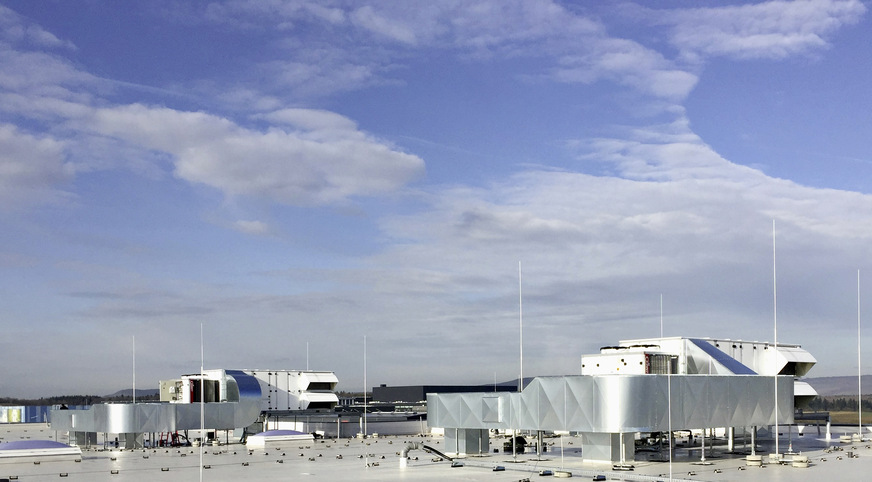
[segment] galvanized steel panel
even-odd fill
[[[668,430],[670,397],[673,428],[700,428],[711,427],[769,425],[775,423],[775,378],[749,375],[608,375],[602,376],[540,377],[533,380],[522,393],[472,393],[428,394],[428,424],[433,427],[541,430],[561,430],[608,433]],[[778,423],[793,422],[793,377],[781,376],[778,380]],[[491,405],[498,398],[500,417],[495,419],[482,409],[486,397]]]
[[[200,404],[139,403],[137,404],[102,404],[93,406],[87,410],[53,410],[51,414],[51,425],[54,430],[89,432],[122,433],[169,432],[179,430],[199,429],[201,425]],[[247,426],[256,421],[259,414],[259,401],[245,400],[239,402],[203,403],[205,427],[209,429],[230,429]]]

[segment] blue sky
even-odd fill
[[[664,334],[771,341],[773,337],[773,219],[776,227],[778,341],[803,345],[820,360],[811,376],[856,374],[857,273],[860,269],[860,300],[872,299],[872,156],[872,53],[868,6],[861,1],[725,2],[696,9],[696,2],[582,4],[542,1],[346,2],[340,1],[84,2],[0,0],[0,328],[0,361],[11,375],[0,379],[0,395],[31,396],[78,392],[107,393],[131,385],[134,336],[138,387],[198,370],[202,323],[207,367],[300,369],[309,368],[336,371],[343,390],[363,387],[363,338],[367,336],[369,384],[478,383],[515,378],[518,372],[518,263],[523,264],[524,375],[577,374],[581,355],[622,339],[659,336],[662,294]]]

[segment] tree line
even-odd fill
[[[79,395],[63,395],[33,399],[28,399],[8,397],[0,397],[0,406],[46,406],[65,405],[72,406],[91,405],[110,402],[131,402],[133,397],[129,395],[113,396]],[[159,394],[153,394],[151,395],[137,395],[137,401],[159,401]]]
[[[808,407],[809,410],[826,411],[857,411],[861,408],[858,406],[858,401],[856,396],[830,396],[822,397],[818,396],[811,401]],[[872,411],[872,398],[863,398],[861,407],[863,411]]]

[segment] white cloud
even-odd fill
[[[216,93],[216,98],[222,101],[223,104],[229,105],[238,110],[261,112],[275,110],[281,108],[285,102],[278,97],[266,94],[251,88],[236,88],[228,91],[220,91]]]
[[[287,37],[288,58],[263,63],[259,68],[277,89],[290,89],[294,95],[304,98],[357,89],[392,82],[389,75],[396,63],[400,65],[411,50],[447,51],[466,62],[477,62],[484,58],[509,58],[524,57],[548,59],[555,62],[549,76],[561,82],[591,82],[602,79],[613,79],[642,93],[673,101],[683,99],[696,83],[696,75],[677,66],[658,53],[630,40],[610,37],[600,23],[570,11],[550,0],[520,1],[497,1],[472,2],[452,1],[426,4],[412,3],[338,6],[346,11],[339,22],[311,16],[297,5],[282,10],[269,3],[258,6],[233,2],[221,8],[226,16],[244,6],[245,13],[270,24],[280,18],[295,22],[313,22],[320,27],[318,36],[308,32],[303,44],[296,28],[279,32]]]
[[[281,293],[260,291],[243,282],[165,289],[163,280],[153,280],[157,288],[125,297],[123,287],[103,285],[103,278],[93,278],[94,292],[107,292],[79,314],[86,320],[132,323],[148,318],[153,326],[183,326],[194,317],[208,317],[207,333],[230,329],[241,319],[253,320],[231,340],[217,338],[209,344],[214,352],[233,353],[232,344],[260,342],[259,364],[289,364],[275,355],[288,340],[258,338],[258,334],[292,323],[299,340],[311,341],[315,353],[322,353],[339,335],[351,340],[377,327],[379,335],[370,346],[390,346],[389,355],[373,355],[371,367],[385,383],[412,383],[423,378],[434,382],[481,382],[505,364],[506,346],[517,346],[518,260],[524,263],[525,350],[531,351],[525,370],[537,375],[577,372],[577,355],[622,338],[656,336],[659,294],[665,295],[666,335],[713,336],[769,340],[771,313],[771,218],[779,220],[780,340],[801,343],[814,354],[829,348],[827,340],[803,336],[812,328],[851,311],[834,307],[842,284],[837,281],[842,269],[850,285],[858,262],[869,258],[872,238],[872,196],[807,188],[734,165],[706,151],[677,125],[636,134],[627,150],[640,159],[650,156],[652,169],[672,158],[679,175],[624,179],[617,176],[593,176],[575,172],[527,171],[478,188],[460,186],[431,189],[426,209],[383,219],[383,233],[392,243],[381,253],[330,269],[290,270],[268,274],[271,287],[281,286]],[[321,366],[338,372],[344,387],[355,383],[358,368],[355,357],[332,357]],[[239,353],[224,361],[229,366],[246,362]],[[436,369],[429,368],[434,356],[447,360]],[[798,275],[828,282],[801,282]],[[691,167],[699,157],[705,169]]]
[[[15,44],[22,43],[42,48],[61,48],[75,50],[76,48],[73,43],[59,39],[53,34],[25,19],[12,10],[4,6],[0,5],[0,40]]]
[[[0,48],[0,111],[10,115],[10,119],[16,117],[52,123],[87,115],[96,97],[93,91],[101,85],[99,79],[74,67],[71,63],[58,56],[42,52],[7,49]]]
[[[585,349],[579,345],[626,338],[639,331],[640,323],[650,323],[649,336],[656,336],[657,297],[662,292],[667,300],[668,333],[755,339],[769,339],[766,320],[771,318],[771,222],[777,220],[779,236],[779,269],[783,275],[779,304],[791,321],[785,339],[804,342],[814,351],[826,346],[827,341],[804,340],[801,334],[828,319],[850,313],[838,306],[843,283],[807,283],[801,279],[846,280],[872,253],[872,228],[866,220],[872,215],[872,195],[801,186],[725,160],[678,124],[587,145],[585,161],[615,164],[615,176],[593,176],[575,172],[527,171],[480,188],[458,187],[431,191],[431,210],[387,219],[382,227],[395,245],[372,259],[372,267],[396,267],[394,271],[379,273],[379,298],[407,300],[425,298],[436,305],[428,316],[435,324],[441,315],[464,320],[460,326],[446,320],[440,324],[473,339],[488,339],[511,319],[517,300],[517,261],[524,261],[525,302],[531,330],[549,334],[549,362],[562,353],[557,340],[578,340],[564,353],[569,358]],[[542,364],[539,373],[573,370],[572,364],[558,368]]]
[[[655,333],[658,293],[666,295],[667,333],[768,339],[759,321],[771,318],[771,219],[778,219],[780,259],[787,283],[779,297],[796,334],[842,314],[832,306],[840,270],[852,272],[872,254],[872,198],[867,195],[809,188],[731,163],[707,146],[682,119],[672,124],[576,141],[580,165],[597,162],[599,176],[567,171],[530,170],[472,186],[430,187],[410,206],[390,206],[406,214],[381,218],[383,232],[364,241],[385,250],[367,258],[329,259],[330,268],[283,271],[281,283],[264,283],[246,271],[259,263],[227,265],[227,279],[216,280],[218,269],[186,272],[177,279],[162,271],[140,288],[134,263],[113,277],[62,273],[86,289],[68,289],[73,301],[64,321],[81,316],[83,324],[122,320],[133,328],[145,319],[165,325],[148,333],[157,344],[162,333],[207,316],[220,333],[246,319],[256,324],[216,343],[215,351],[243,357],[232,345],[260,344],[263,366],[284,366],[287,341],[262,337],[293,320],[297,338],[330,344],[377,326],[392,355],[377,372],[392,382],[463,374],[469,381],[489,379],[515,338],[517,314],[517,261],[524,262],[525,319],[533,334],[530,373],[564,373],[577,371],[577,355],[619,338]],[[211,13],[243,28],[253,28],[266,18],[292,49],[255,69],[251,84],[211,85],[229,104],[259,113],[243,121],[212,113],[116,102],[99,97],[97,80],[56,56],[0,48],[0,109],[52,133],[37,135],[9,125],[0,126],[0,200],[18,202],[54,199],[75,172],[116,169],[120,163],[159,180],[165,165],[184,181],[210,186],[230,196],[296,205],[326,204],[397,191],[423,172],[423,161],[361,130],[353,120],[325,109],[281,109],[293,95],[324,95],[385,82],[392,65],[410,55],[449,54],[469,63],[526,57],[517,69],[539,68],[561,82],[611,81],[673,105],[694,88],[699,63],[684,64],[632,40],[613,37],[599,24],[553,2],[455,2],[374,4],[360,12],[360,4],[262,1],[216,3]],[[673,18],[675,41],[691,61],[693,56],[778,57],[819,49],[838,25],[849,23],[863,7],[855,2],[771,2],[757,6],[686,10]],[[241,209],[217,224],[249,234],[270,236],[273,227]],[[337,370],[344,383],[357,375],[355,359],[335,357],[324,368]],[[15,267],[40,258],[0,252],[0,264]],[[51,38],[14,31],[20,45],[52,44]],[[243,247],[237,255],[271,263],[273,254]],[[426,372],[433,358],[445,361],[435,372]],[[161,258],[185,250],[177,245],[158,254]],[[178,233],[186,245],[197,229]],[[98,249],[94,259],[115,261]],[[816,281],[790,283],[803,275]],[[251,360],[226,359],[229,366]],[[691,22],[710,29],[691,30]],[[78,346],[53,340],[55,346]]]
[[[251,196],[288,204],[322,204],[343,202],[354,196],[380,195],[394,191],[423,173],[423,160],[360,132],[352,120],[321,110],[273,110],[284,101],[251,89],[237,88],[226,93],[226,102],[238,105],[245,102],[247,109],[266,112],[260,119],[288,126],[257,131],[245,128],[226,118],[205,113],[177,111],[169,108],[150,108],[139,104],[114,106],[96,94],[107,83],[80,70],[64,59],[43,52],[0,49],[0,110],[50,126],[55,135],[67,139],[68,171],[87,171],[128,168],[152,178],[160,178],[160,165],[168,154],[177,176],[190,182],[209,185],[230,196]],[[342,81],[354,85],[367,82],[374,76],[366,71],[356,73],[336,68],[345,74]],[[293,82],[312,85],[322,84],[305,75]],[[334,91],[343,87],[334,85],[328,88]]]
[[[234,229],[245,234],[258,235],[264,235],[269,234],[271,230],[268,224],[264,222],[255,220],[239,220],[234,223]]]
[[[795,2],[772,1],[758,4],[665,11],[647,10],[646,21],[670,25],[672,43],[681,50],[683,65],[633,40],[610,36],[599,22],[550,0],[512,2],[500,1],[383,4],[332,4],[329,15],[319,16],[297,3],[260,5],[235,2],[225,5],[226,14],[244,7],[245,14],[295,22],[313,22],[324,26],[324,35],[309,41],[306,49],[294,48],[290,59],[265,65],[277,82],[301,95],[322,95],[387,82],[392,62],[401,61],[410,49],[450,50],[461,58],[479,59],[484,56],[514,57],[523,56],[552,59],[551,76],[557,81],[590,83],[602,79],[614,80],[639,92],[672,102],[682,101],[697,83],[699,56],[722,55],[739,58],[780,58],[812,51],[827,45],[827,38],[843,25],[855,23],[867,8],[858,0],[815,0]],[[334,35],[335,29],[342,29],[343,35]],[[292,39],[297,30],[287,30]]]
[[[756,4],[706,8],[687,9],[665,14],[665,21],[672,24],[671,42],[687,55],[724,56],[739,58],[783,58],[816,50],[829,45],[826,38],[842,26],[857,23],[866,10],[864,4],[858,0],[810,0],[793,2],[781,1],[772,1]]]
[[[689,94],[698,81],[697,75],[677,68],[660,54],[633,41],[621,39],[599,39],[591,43],[594,46],[584,53],[565,55],[560,60],[560,65],[552,74],[555,79],[562,82],[573,82],[590,83],[603,79],[612,79],[626,86],[631,87],[640,92],[673,101],[681,101]]]
[[[850,192],[826,189],[816,189],[796,184],[790,181],[770,178],[760,171],[749,167],[732,163],[722,157],[689,130],[681,133],[683,121],[657,129],[637,130],[625,139],[596,139],[586,144],[588,149],[581,158],[590,161],[606,162],[615,166],[617,175],[624,178],[676,187],[689,195],[695,195],[706,201],[688,203],[690,210],[702,210],[709,206],[716,209],[724,209],[723,213],[711,212],[706,214],[741,223],[735,216],[738,210],[745,209],[742,217],[767,216],[785,221],[802,231],[840,238],[856,239],[871,236],[872,231],[858,225],[861,218],[872,213],[872,197]]]
[[[351,197],[386,194],[397,189],[423,173],[424,164],[420,158],[404,153],[357,130],[349,128],[353,122],[340,116],[322,111],[287,110],[274,113],[265,117],[293,119],[298,128],[289,130],[274,128],[261,132],[243,128],[226,119],[205,113],[176,111],[171,109],[131,105],[121,107],[98,109],[90,125],[98,133],[117,137],[147,148],[170,153],[175,157],[175,175],[190,182],[207,184],[233,196],[237,195],[258,197],[281,203],[306,205],[342,202]]]
[[[0,64],[3,68],[0,72],[0,87],[12,91],[46,95],[72,97],[72,93],[66,90],[66,86],[80,85],[95,81],[94,77],[75,68],[67,61],[56,56],[40,52],[0,49]]]
[[[452,26],[453,43],[459,47],[472,48],[479,50],[514,53],[519,51],[541,55],[553,55],[565,49],[556,43],[569,42],[577,47],[583,44],[587,38],[602,36],[605,30],[595,21],[575,15],[557,3],[550,1],[528,1],[506,2],[497,0],[473,3],[462,2],[455,11],[450,12],[447,22]]]
[[[392,22],[378,14],[371,6],[367,5],[356,9],[351,13],[350,17],[353,23],[373,32],[379,35],[387,37],[401,43],[413,45],[417,41],[415,33],[412,29],[407,26],[396,22]]]
[[[594,162],[606,163],[614,167],[614,172],[621,177],[629,179],[662,181],[690,179],[745,179],[749,176],[763,176],[760,172],[747,167],[731,163],[724,159],[703,142],[696,134],[689,130],[687,120],[682,118],[670,124],[627,130],[623,136],[612,138],[596,138],[570,143],[579,149],[581,159]]]
[[[58,200],[66,196],[59,188],[72,179],[74,173],[70,165],[66,163],[63,143],[49,138],[38,138],[22,132],[14,126],[7,124],[0,124],[0,205],[6,208],[23,203],[40,203]]]
[[[263,63],[257,69],[267,81],[262,88],[268,91],[289,92],[294,98],[307,98],[318,97],[388,83],[382,76],[387,67],[382,59],[363,54],[359,56],[339,48],[325,47],[311,48],[306,52],[291,56],[293,60],[276,60]]]
[[[342,23],[348,14],[342,8],[303,0],[229,0],[212,2],[206,6],[202,15],[209,20],[240,28],[251,29],[261,28],[265,25],[271,24],[280,29],[293,29],[298,22],[314,20],[324,21],[330,24]]]
[[[348,118],[339,114],[324,110],[292,108],[288,108],[257,116],[275,123],[286,124],[301,129],[312,132],[317,132],[338,133],[337,131],[348,133],[352,133],[357,130],[357,126],[355,122]]]

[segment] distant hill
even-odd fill
[[[858,388],[858,376],[839,376],[837,377],[804,378],[803,381],[807,382],[817,391],[820,396],[851,395],[857,396]],[[862,391],[864,395],[872,395],[872,375],[866,375],[861,377]]]

